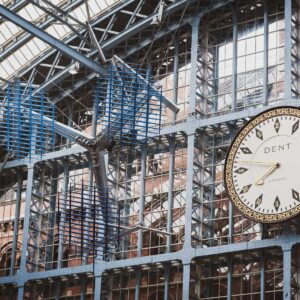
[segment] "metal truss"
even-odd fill
[[[118,45],[124,43],[127,49],[128,39],[132,37],[149,26],[153,28],[151,24],[156,13],[156,9],[149,12],[149,15],[140,15],[139,11],[144,10],[143,6],[148,6],[144,1],[138,1],[136,8],[132,12],[126,8],[136,2],[131,0],[119,5],[101,16],[97,19],[91,22],[92,27],[97,36],[100,45],[103,50],[107,52],[114,48]],[[69,70],[74,68],[74,64],[68,65],[62,64],[62,60],[63,56],[59,55],[55,55],[55,50],[47,52],[42,58],[36,60],[25,69],[20,72],[18,76],[28,78],[33,82],[36,80],[46,80],[42,85],[43,91],[55,87],[63,80],[70,75]],[[75,34],[67,39],[63,43],[79,43],[77,50],[81,51],[87,47],[89,52],[88,56],[93,57],[98,53],[97,49],[92,49],[81,39],[76,39],[79,36]],[[187,3],[192,4],[197,1],[181,1],[171,2],[164,10],[164,18],[165,18],[183,8]],[[5,59],[6,55],[13,52],[20,47],[30,39],[30,35],[26,34],[20,37],[17,41],[3,51],[0,55],[1,58]],[[76,87],[81,86],[96,76],[98,72],[92,74],[88,74],[87,81],[79,82],[67,89],[67,93],[58,88],[58,96],[60,100],[65,94],[70,95],[71,92],[76,90]],[[208,1],[200,7],[196,7],[200,4],[196,5],[195,9],[204,9],[203,14],[226,4],[231,1],[222,1],[212,4]],[[129,20],[124,30],[116,31],[110,29],[117,26],[116,19],[125,17]],[[50,69],[48,74],[46,75],[44,70],[40,72],[40,68],[44,60],[48,60],[52,56],[54,60],[52,64],[47,63]],[[53,22],[58,20],[51,16],[39,26],[42,30],[46,28]],[[81,1],[75,1],[65,8],[65,12],[69,13],[79,5]],[[77,32],[85,38],[87,37],[85,28],[82,28]],[[170,30],[163,30],[163,35],[177,28],[170,28]],[[108,24],[103,28],[100,24]],[[28,77],[29,71],[33,76]],[[140,40],[140,44],[145,46]],[[120,45],[122,49],[125,46]],[[66,55],[70,55],[69,51]]]
[[[104,74],[106,73],[105,69],[98,64],[73,50],[73,49],[57,39],[54,38],[49,34],[40,29],[16,14],[12,13],[11,11],[7,9],[3,6],[0,6],[0,15],[15,23],[17,25],[23,28],[23,29],[37,37],[66,55],[79,62],[85,66],[100,74]]]
[[[153,135],[147,147],[140,147],[135,155],[129,153],[127,174],[118,163],[114,166],[124,177],[124,190],[128,193],[129,186],[127,182],[135,172],[133,165],[137,159],[141,162],[138,167],[142,182],[136,202],[139,206],[139,212],[137,216],[137,257],[106,262],[100,260],[94,265],[86,261],[82,266],[68,267],[59,266],[55,269],[41,272],[26,272],[27,252],[30,248],[31,257],[37,262],[41,256],[39,241],[44,242],[43,238],[37,239],[36,235],[43,236],[43,213],[51,215],[51,206],[44,207],[42,203],[55,203],[54,199],[43,199],[39,190],[43,186],[49,189],[48,194],[54,194],[50,190],[55,190],[56,181],[46,184],[42,184],[46,170],[55,164],[62,166],[64,184],[67,188],[72,165],[77,163],[82,167],[90,163],[87,158],[87,149],[80,146],[67,147],[52,153],[48,153],[40,160],[34,163],[23,160],[6,162],[4,171],[23,166],[27,167],[26,196],[22,254],[20,271],[0,278],[0,285],[16,284],[18,288],[18,299],[23,299],[26,282],[42,280],[53,280],[85,274],[92,274],[94,278],[94,299],[99,300],[101,296],[101,285],[108,273],[114,270],[125,270],[134,269],[136,276],[135,300],[140,298],[141,266],[156,267],[163,265],[165,269],[164,278],[164,300],[169,298],[170,265],[180,262],[183,271],[182,299],[189,299],[191,291],[191,270],[198,259],[203,261],[209,258],[226,257],[228,271],[226,281],[228,286],[226,299],[231,299],[233,266],[231,256],[256,251],[260,253],[260,259],[264,262],[263,251],[279,246],[283,259],[283,299],[291,299],[292,248],[300,243],[299,235],[284,231],[278,237],[264,238],[265,230],[262,228],[262,240],[234,242],[233,207],[228,205],[228,244],[219,245],[213,241],[213,207],[202,200],[207,194],[209,199],[215,199],[214,187],[204,186],[205,180],[216,181],[216,164],[224,154],[224,149],[217,149],[218,136],[213,134],[225,132],[232,138],[239,127],[250,118],[270,107],[284,105],[300,106],[299,100],[292,97],[291,85],[297,93],[297,77],[292,73],[293,63],[291,51],[294,46],[291,42],[292,32],[291,0],[285,0],[285,43],[288,51],[285,51],[285,60],[284,97],[269,104],[267,98],[268,73],[267,50],[264,51],[263,76],[263,96],[257,100],[258,104],[246,108],[238,106],[236,77],[231,81],[232,105],[227,111],[218,110],[215,102],[211,101],[210,94],[216,88],[212,83],[217,71],[211,67],[211,56],[216,55],[204,42],[209,38],[203,20],[205,12],[212,12],[225,6],[229,15],[236,8],[228,5],[231,1],[167,1],[162,16],[166,19],[159,31],[151,38],[156,24],[151,24],[158,11],[155,5],[149,10],[145,9],[147,1],[128,0],[113,8],[91,22],[92,28],[107,58],[115,54],[122,58],[127,57],[140,61],[138,54],[155,40],[159,40],[188,24],[191,45],[188,45],[191,54],[187,56],[191,63],[191,82],[189,90],[188,116],[178,122],[174,121],[163,127],[159,136]],[[167,206],[166,233],[172,232],[172,210],[174,174],[174,166],[176,162],[176,143],[180,140],[186,145],[185,161],[186,201],[184,214],[186,222],[184,229],[182,248],[178,251],[172,252],[172,236],[166,236],[166,253],[153,255],[143,256],[143,235],[146,206],[145,193],[148,167],[146,163],[148,151],[157,146],[165,147],[169,152],[169,171],[167,175],[170,184],[166,192]],[[96,72],[87,71],[84,77],[70,82],[62,92],[57,87],[70,76],[68,71],[74,64],[75,56],[67,60],[56,50],[52,50],[21,72],[22,76],[37,82],[42,82],[41,87],[48,89],[56,87],[53,93],[54,103],[61,104],[63,99],[84,86],[98,76]],[[89,56],[92,60],[99,54],[96,48],[90,49],[84,40],[88,38],[87,29],[76,29],[83,39],[76,33],[63,42],[73,44],[81,54],[89,48]],[[117,175],[111,170],[106,170],[112,185],[117,185]],[[262,263],[260,298],[264,299],[264,267]],[[178,77],[172,87],[173,99],[177,105]],[[236,19],[232,17],[233,42],[237,44]],[[123,31],[117,28],[118,18],[127,16]],[[189,8],[179,25],[175,21],[184,9],[187,3]],[[66,135],[73,136],[75,132],[67,127],[58,128]],[[232,69],[236,71],[237,55],[236,48],[233,52]],[[204,150],[203,144],[206,137],[210,139],[210,152]],[[210,244],[201,241],[204,231],[210,235]],[[172,65],[176,73],[180,67],[179,62],[175,59]],[[40,64],[47,60],[48,70],[43,72]],[[114,160],[119,162],[126,151],[123,149]],[[178,40],[174,52],[178,55],[181,46]],[[209,157],[212,166],[205,166],[204,160]],[[41,173],[41,182],[37,182],[35,172]],[[62,257],[63,243],[60,242],[59,257]],[[124,210],[129,210],[130,203],[125,201]],[[89,164],[89,180],[92,178],[92,169]],[[266,31],[268,19],[264,17],[264,27]],[[30,223],[31,219],[35,220],[37,227]],[[165,49],[154,49],[158,54]],[[195,184],[199,197],[195,197]],[[165,39],[170,45],[176,42]],[[200,155],[195,158],[195,151],[199,151]],[[266,46],[268,39],[267,35],[264,41]],[[240,5],[247,3],[240,0]],[[199,46],[199,39],[204,41]],[[54,234],[50,229],[48,235]],[[36,263],[33,271],[38,268]],[[103,152],[101,159],[105,160]],[[53,222],[50,215],[49,222]],[[66,70],[60,69],[67,66]]]
[[[24,32],[19,38],[16,42],[6,47],[4,45],[4,49],[1,53],[0,58],[4,59],[9,55],[12,53],[31,39],[32,35],[30,33]],[[82,0],[78,0],[76,1],[72,1],[70,4],[63,8],[64,15],[66,15],[81,4],[82,4]],[[9,10],[16,13],[20,9],[27,4],[27,1],[17,1],[15,5],[11,7],[7,7]],[[40,29],[44,29],[48,27],[52,22],[56,20],[56,18],[52,15],[51,15],[42,22],[39,26]]]
[[[138,36],[139,42],[134,45],[129,47],[125,45],[125,52],[123,49],[119,56],[123,59],[135,54],[135,53],[153,43],[153,41],[158,40],[167,35],[179,29],[182,25],[188,24],[192,22],[192,16],[190,16],[182,19],[181,23],[175,22],[170,23],[164,28],[160,28],[160,30],[152,36]],[[108,41],[103,43],[103,45],[100,43],[106,40],[105,34],[109,33],[106,27],[103,34],[100,39],[99,42],[104,50],[108,51],[112,48],[118,45],[115,43],[121,43],[125,38],[125,40],[132,35],[135,39],[135,32],[138,32],[146,27],[147,25],[151,27],[151,23],[153,19],[152,15],[141,22],[138,22],[134,28],[130,28],[130,23],[124,28],[126,28],[125,32],[115,32],[116,36]],[[56,96],[53,103],[57,103],[61,101],[67,96],[74,92],[79,88],[86,84],[90,81],[98,76],[97,73],[89,73],[87,77],[80,80],[68,88],[66,92],[61,93]],[[200,10],[199,14],[202,15],[206,14],[230,3],[232,0],[222,1],[213,4],[207,8],[205,6]],[[68,77],[68,70],[63,70],[56,75],[64,79],[67,74]],[[42,86],[47,89],[49,83],[51,83],[51,79]],[[118,17],[117,15],[113,15],[110,20],[111,21]],[[140,10],[143,2],[141,1],[138,6]],[[103,31],[96,27],[95,31]],[[166,9],[166,16],[170,12]],[[132,16],[133,20],[135,20],[134,13]],[[109,22],[110,26],[112,26],[113,22]],[[171,7],[172,11],[176,9]],[[192,3],[193,1],[188,2]]]
[[[182,122],[171,124],[169,126],[162,128],[159,136],[151,135],[150,134],[149,139],[155,139],[162,135],[163,136],[170,137],[174,134],[180,132],[186,135],[193,133],[198,130],[200,131],[204,131],[210,128],[215,128],[224,124],[229,127],[238,121],[241,122],[245,122],[254,116],[270,108],[268,106],[260,108],[251,108],[230,114],[226,114],[205,119],[196,118],[192,116],[187,119],[186,122]],[[82,146],[78,145],[74,147],[45,154],[39,161],[49,161],[59,159],[63,159],[71,155],[85,154],[88,150]],[[86,135],[76,130],[59,123],[56,123],[55,129],[57,133],[75,142],[77,137],[80,137],[84,139],[92,139],[91,136]],[[4,164],[0,162],[0,168],[4,168],[9,169],[24,165],[25,165],[29,162],[25,159],[19,159],[21,160],[10,161]],[[295,100],[285,101],[285,105],[300,107],[300,100],[296,99]],[[273,106],[281,106],[281,103]]]

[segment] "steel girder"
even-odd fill
[[[166,29],[162,29],[159,33],[155,34],[152,39],[148,38],[141,42],[135,47],[128,50],[121,55],[122,60],[123,59],[148,46],[154,41],[159,39],[171,32],[175,31],[183,25],[187,24],[191,19],[190,17],[183,19],[182,24],[176,23],[169,25]],[[53,101],[55,104],[61,101],[62,99],[71,94],[84,85],[98,76],[97,73],[93,72],[81,79],[71,86],[65,91],[53,99]],[[57,78],[64,78],[68,76],[68,71],[69,67],[68,68],[59,72],[48,81],[44,83],[40,88],[44,90],[48,90],[52,85],[52,80],[55,80]]]
[[[75,27],[67,21],[66,14],[65,12],[57,7],[55,12],[51,11],[43,6],[37,2],[33,0],[28,0],[28,1],[41,10],[52,17],[59,22],[60,22],[68,27],[77,37],[83,41],[88,45],[91,47],[92,46],[89,40],[88,40],[82,35],[81,35]],[[85,27],[86,25],[82,23],[78,20],[71,16],[69,16],[70,19],[75,22],[81,27]],[[46,0],[42,1],[46,3],[51,6],[53,10],[55,6],[53,7],[51,3]],[[61,13],[62,17],[60,15]]]
[[[124,26],[128,28],[119,33],[114,33],[114,37],[107,40],[108,34],[112,34],[108,28],[109,24],[103,30],[101,29],[104,33],[99,40],[103,40],[103,43],[100,45],[102,49],[107,51],[112,49],[117,45],[131,37],[141,30],[150,26],[156,13],[154,9],[151,14],[142,20],[137,20],[130,18],[129,22],[126,26]],[[107,20],[114,19],[122,13],[123,9],[136,1],[137,0],[129,0],[120,4],[106,13],[105,13],[91,23],[95,31],[101,30],[96,27],[102,22],[107,22]],[[41,64],[43,61],[47,59],[57,51],[53,49],[43,54],[44,55],[33,62],[33,63],[27,66],[24,70],[19,72],[19,76],[22,77],[34,68]],[[181,0],[169,5],[166,9],[164,13],[164,18],[182,8],[187,4],[192,4],[198,1],[195,0]],[[63,42],[67,44],[73,42],[77,35],[72,35]],[[93,56],[98,53],[96,49],[93,49],[87,56]],[[79,31],[80,34],[84,34],[85,28]],[[129,24],[133,21],[137,21],[131,25]],[[18,43],[18,47],[20,47],[22,43]],[[9,47],[8,49],[4,51],[9,51]],[[25,42],[26,39],[21,42]],[[141,2],[142,0],[138,1]]]
[[[235,112],[233,113],[215,116],[205,119],[198,119],[193,116],[189,117],[185,122],[182,122],[171,124],[167,127],[161,129],[160,136],[165,136],[167,137],[178,132],[182,132],[187,135],[192,133],[198,130],[204,130],[210,127],[216,127],[222,124],[226,124],[229,126],[233,124],[239,120],[247,120],[252,117],[270,108],[266,105],[265,107],[255,108],[249,108],[242,111]],[[87,149],[81,146],[74,147],[53,152],[47,153],[39,160],[44,161],[52,160],[61,159],[68,156],[74,155],[78,155],[87,152]],[[13,168],[24,165],[28,163],[26,160],[16,160],[12,161],[8,161],[4,168],[6,169]],[[293,99],[285,102],[286,105],[291,106],[300,107],[300,99]],[[67,138],[75,137],[78,132],[74,129],[64,135]],[[56,129],[59,133],[63,132],[64,128],[62,127],[57,127]],[[89,136],[82,134],[82,137],[89,138]],[[274,104],[274,107],[283,105],[281,104]],[[0,169],[3,167],[3,163],[0,163]],[[155,138],[158,136],[151,136],[148,138]],[[56,125],[58,126],[62,124]]]
[[[106,41],[106,36],[110,32],[109,28],[112,24],[117,15],[122,14],[122,11],[132,3],[136,2],[136,0],[129,0],[118,5],[92,22],[93,27],[98,31],[97,25],[106,20],[110,20],[107,26],[103,30],[103,34],[100,39],[102,49],[109,50],[137,33],[151,25],[152,20],[155,15],[155,11],[150,15],[141,21],[137,20],[139,12],[144,2],[143,0],[139,1],[136,6],[128,23],[125,27],[126,29],[120,33],[116,33],[112,38]],[[186,4],[190,5],[198,1],[195,0],[181,0],[169,5],[165,10],[164,17],[165,17],[183,8]],[[25,34],[13,44],[2,52],[0,56],[4,58],[10,53],[12,52],[29,40],[31,36],[30,34]],[[23,76],[31,70],[41,64],[43,60],[47,59],[54,54],[56,50],[51,50],[46,53],[40,58],[28,66],[24,70],[20,72],[19,76]],[[83,1],[78,0],[63,8],[68,12],[80,5]],[[55,18],[49,16],[39,27],[44,29],[51,24],[51,22],[55,21]],[[215,9],[232,1],[219,1],[208,6],[208,8]],[[69,74],[62,71],[61,72],[62,77],[60,79],[55,73],[57,82],[64,79]],[[64,43],[70,43],[78,36],[74,35],[67,39]],[[47,89],[47,83],[52,81],[47,75],[47,82],[44,83],[43,88]],[[97,54],[97,50],[92,50],[90,54],[91,56]],[[77,32],[80,34],[84,34],[84,28],[83,30]],[[53,63],[59,64],[60,60],[57,60]],[[165,30],[165,34],[169,33]],[[51,68],[52,74],[53,72],[53,68]]]
[[[167,24],[166,28],[162,28],[151,38],[147,38],[144,40],[139,42],[138,45],[127,50],[120,56],[123,59],[146,47],[150,44],[155,40],[159,39],[168,34],[176,30],[185,24],[190,23],[193,17],[192,16],[182,19],[181,23]],[[65,92],[57,96],[53,101],[57,103],[67,96],[81,87],[89,81],[95,78],[98,75],[95,73],[90,73],[87,77],[82,79],[78,81],[73,85],[68,88]],[[200,14],[204,15],[210,12],[228,4],[234,0],[227,0],[225,1],[220,1],[215,3],[209,7],[200,12]],[[144,28],[146,22],[149,26],[153,20],[153,16],[146,18],[143,23],[139,23],[139,27],[135,27],[131,33],[129,26],[128,33],[124,33],[124,36],[129,37],[135,34],[136,30],[138,32]],[[117,37],[109,40],[105,43],[103,43],[102,48],[107,51],[110,50],[117,40],[119,43],[123,41],[124,37],[123,36],[119,41]],[[67,75],[67,70],[63,70],[59,72],[58,71],[57,76],[62,76],[64,79]],[[51,79],[49,82],[45,82],[42,86],[43,90],[48,90],[48,86],[51,82]],[[170,11],[174,11],[173,7]],[[112,42],[112,44],[109,43]]]
[[[181,251],[133,258],[132,259],[120,260],[105,262],[105,261],[96,263],[94,266],[92,264],[75,267],[64,268],[42,272],[26,273],[26,281],[41,279],[45,279],[55,277],[73,275],[83,273],[94,273],[95,276],[100,275],[105,271],[115,269],[127,267],[132,267],[140,265],[152,264],[178,260],[185,264],[190,264],[191,259],[216,255],[219,256],[232,253],[239,253],[244,251],[248,251],[273,247],[279,247],[283,250],[291,249],[293,246],[300,243],[300,237],[296,235],[291,235],[289,236],[281,236],[277,238],[268,239],[249,242],[245,242],[205,248],[185,248]],[[24,274],[17,274],[13,276],[0,277],[0,284],[6,284],[11,283],[24,284],[25,277],[23,278]]]
[[[10,6],[8,6],[8,10],[9,8],[10,10],[15,12],[22,8],[23,7],[27,4],[27,1],[26,0],[22,0],[20,1],[16,1]],[[1,20],[0,18],[0,25],[3,21],[4,23],[4,19]]]
[[[138,0],[127,0],[129,1],[122,2],[117,6],[100,15],[97,19],[92,21],[91,24],[94,28],[99,22],[105,21],[110,18],[114,18],[124,8]],[[22,46],[32,38],[32,35],[29,33],[25,33],[12,44],[6,48],[3,52],[0,53],[0,58],[3,60],[15,51]],[[36,67],[53,55],[57,50],[55,49],[51,49],[45,53],[43,53],[42,57],[37,58],[33,63],[27,66],[19,72],[18,76],[22,77]],[[65,7],[64,6],[64,11],[68,14],[84,2],[81,0],[75,0]],[[50,16],[38,26],[41,29],[45,29],[49,27],[56,19],[54,17]],[[72,35],[63,41],[66,45],[72,42],[76,39],[76,35]],[[84,27],[83,29],[79,30],[78,29],[78,33],[85,35],[87,31]],[[58,64],[60,60],[57,60],[54,64]],[[87,55],[90,56],[90,54]]]
[[[33,37],[30,33],[25,33],[13,43],[2,51],[0,54],[0,58],[3,60],[27,42]],[[70,11],[74,9],[79,6],[82,2],[82,0],[75,0],[65,7],[65,12]],[[49,18],[48,18],[39,25],[39,29],[44,29],[48,27],[54,20],[55,22],[55,18],[50,16]],[[11,11],[15,11],[17,9],[9,8]],[[19,3],[23,2],[27,3],[27,1],[21,1],[17,3]]]
[[[100,74],[106,74],[106,69],[94,61],[81,54],[73,49],[69,46],[37,27],[33,25],[29,22],[23,18],[7,9],[2,5],[0,5],[0,15],[14,23],[18,26],[24,29],[53,47],[58,50],[64,53],[64,54],[77,61],[94,71]]]
[[[96,279],[100,277],[103,271],[115,268],[121,268],[130,266],[135,267],[144,264],[150,265],[163,262],[170,262],[176,260],[180,260],[184,265],[185,275],[189,275],[189,269],[190,263],[193,258],[210,256],[215,255],[226,255],[232,253],[239,253],[242,251],[249,251],[273,247],[280,247],[284,252],[284,266],[289,266],[289,268],[284,268],[285,275],[284,276],[285,283],[284,284],[285,288],[290,286],[290,271],[291,261],[290,254],[292,246],[300,243],[299,236],[295,235],[284,235],[278,238],[242,243],[230,244],[228,245],[197,249],[190,247],[185,247],[177,253],[170,253],[152,256],[143,257],[131,259],[124,261],[118,261],[106,263],[102,262],[96,265],[94,270],[91,265],[80,267],[62,269],[30,274],[21,274],[26,276],[26,280],[36,280],[42,277],[71,276],[74,274],[90,272],[97,276]],[[169,128],[163,129],[163,134],[175,132],[183,131],[190,135],[197,129],[224,123],[228,125],[233,124],[241,118],[246,119],[267,108],[253,108],[238,112],[231,113],[200,120],[192,116],[187,119],[185,123],[179,124],[175,124]],[[9,281],[5,281],[6,278],[3,278],[3,283],[17,282],[20,287],[24,284],[24,280],[19,273],[16,276],[8,277]],[[184,277],[184,285],[183,292],[187,292],[190,287],[189,276]],[[295,101],[285,102],[285,104],[299,106],[299,101]],[[100,292],[101,278],[100,283],[96,280],[96,286]],[[289,300],[289,293],[285,290],[284,294]],[[188,292],[185,298],[183,299],[188,299]],[[289,252],[289,257],[285,254]]]

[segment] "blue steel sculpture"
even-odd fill
[[[112,140],[118,144],[123,145],[135,146],[138,143],[146,143],[149,136],[154,135],[159,135],[162,117],[162,103],[163,97],[161,91],[157,90],[151,83],[150,75],[140,68],[134,69],[118,58],[114,57],[111,62],[106,80],[106,84],[98,81],[95,99],[97,108],[97,119],[99,124],[103,126],[101,136],[106,136],[108,140]]]
[[[6,93],[2,95],[1,102],[0,143],[4,146],[7,152],[16,159],[26,158],[31,159],[38,158],[50,150],[54,139],[54,133],[60,134],[71,140],[85,147],[88,151],[92,163],[95,182],[95,187],[77,183],[67,189],[63,205],[58,201],[58,220],[59,234],[72,251],[79,252],[83,260],[93,255],[94,261],[100,259],[108,260],[112,254],[112,250],[117,247],[121,229],[125,229],[120,223],[119,211],[117,202],[110,198],[104,158],[105,151],[116,144],[120,146],[134,146],[147,143],[149,136],[158,135],[160,131],[162,115],[162,103],[167,103],[161,92],[152,85],[149,75],[140,68],[134,69],[115,56],[111,61],[111,65],[107,76],[97,84],[95,102],[96,108],[96,121],[102,131],[94,138],[54,120],[54,105],[41,93],[33,90],[31,86],[26,89],[21,87],[20,83],[7,87]]]
[[[50,151],[54,142],[54,105],[48,101],[42,92],[34,93],[31,85],[27,88],[22,87],[19,82],[13,85],[9,85],[4,93],[0,97],[0,114],[1,118],[0,127],[0,142],[4,147],[8,154],[16,159],[22,159],[26,157],[31,161],[30,159],[42,157],[45,153]],[[45,122],[45,118],[53,120],[50,127],[49,122]]]

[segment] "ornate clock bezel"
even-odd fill
[[[288,114],[300,118],[300,108],[291,106],[277,106],[266,110],[260,113],[246,123],[239,131],[233,140],[228,150],[225,161],[224,166],[224,186],[230,201],[232,202],[234,206],[243,216],[256,222],[263,223],[277,223],[286,221],[294,217],[300,213],[300,204],[286,212],[283,212],[271,214],[266,214],[255,211],[245,205],[238,195],[235,189],[233,181],[233,170],[234,158],[237,151],[240,145],[249,132],[259,124],[265,121],[270,118]]]

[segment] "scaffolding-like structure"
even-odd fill
[[[8,85],[5,92],[1,97],[1,106],[0,110],[1,118],[0,132],[1,143],[8,155],[13,158],[19,160],[26,157],[30,160],[37,156],[42,159],[43,154],[47,152],[51,152],[54,141],[54,124],[55,116],[53,103],[45,97],[42,92],[35,93],[30,83],[27,88],[22,87],[19,82],[15,82],[14,86]]]
[[[61,1],[10,1],[0,1],[0,87],[0,299],[186,299],[300,299],[300,230],[299,217],[277,224],[260,224],[247,219],[234,208],[224,188],[223,175],[227,151],[238,130],[253,116],[273,106],[286,105],[299,106],[299,3],[295,0],[155,0],[99,1],[83,0]]]

